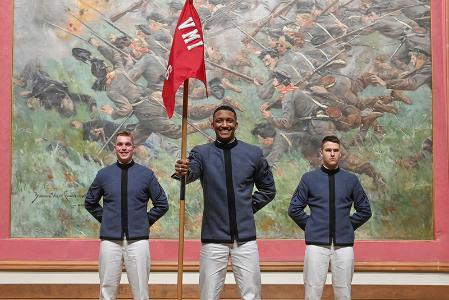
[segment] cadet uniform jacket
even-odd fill
[[[256,239],[256,228],[253,214],[274,199],[276,191],[273,176],[260,148],[240,141],[235,140],[227,144],[223,144],[217,141],[213,143],[197,146],[192,149],[189,158],[190,162],[187,183],[191,182],[199,178],[203,189],[204,207],[202,224],[201,239],[203,243],[221,243],[246,242]],[[258,190],[253,193],[254,184]]]
[[[288,213],[291,218],[297,223],[299,227],[305,231],[305,240],[307,245],[331,245],[332,243],[337,246],[352,246],[354,242],[354,231],[371,217],[370,203],[357,177],[353,174],[342,169],[331,170],[321,167],[321,168],[308,172],[303,175],[299,184],[292,198]],[[351,208],[353,204],[356,211],[354,214],[350,215]],[[310,209],[310,216],[304,210],[307,205]]]
[[[149,239],[149,227],[167,212],[168,208],[168,203],[165,193],[154,174],[150,169],[132,161],[128,164],[122,164],[118,162],[100,170],[97,174],[87,193],[85,200],[85,208],[101,223],[100,232],[100,238],[108,240],[123,240],[124,237],[129,240]],[[153,206],[147,213],[147,205],[150,198],[152,202]],[[103,207],[98,203],[103,197]]]

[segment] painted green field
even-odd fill
[[[13,237],[97,237],[98,224],[83,208],[83,197],[97,170],[115,160],[114,154],[103,152],[97,156],[100,144],[83,141],[81,131],[70,127],[71,120],[85,121],[92,118],[84,105],[80,105],[75,116],[71,118],[63,118],[56,112],[42,109],[30,110],[25,103],[25,98],[19,96],[20,88],[14,87],[13,120],[13,167],[11,208],[12,212],[11,233]],[[357,232],[359,239],[432,239],[432,156],[427,156],[414,168],[408,169],[397,165],[395,161],[419,153],[422,141],[431,134],[431,91],[427,86],[407,95],[414,99],[413,105],[397,104],[399,115],[386,115],[379,120],[384,127],[386,134],[380,137],[370,131],[363,146],[350,147],[349,151],[371,162],[385,179],[385,185],[377,187],[369,177],[361,174],[360,178],[372,203],[374,214],[373,218]],[[302,174],[310,169],[299,151],[293,150],[282,159],[278,168],[274,172],[278,193],[274,201],[257,214],[258,236],[264,238],[301,238],[302,234],[286,214],[291,196]],[[140,162],[155,170],[170,199],[170,210],[152,229],[152,238],[177,238],[179,183],[171,179],[175,158],[159,150],[156,158],[149,158]],[[249,131],[262,119],[257,107],[262,103],[254,98],[255,90],[245,86],[241,94],[233,93],[232,97],[245,107],[245,112],[239,114],[238,138],[256,144],[257,140]],[[69,60],[61,64],[50,60],[46,61],[44,66],[53,78],[67,82],[73,91],[88,91],[89,78],[83,80],[83,67]],[[198,182],[188,186],[186,201],[186,238],[198,238],[201,224],[202,194]],[[206,142],[200,134],[189,135],[189,149],[194,145]],[[99,104],[108,102],[104,94],[90,92]],[[350,141],[355,132],[341,133],[344,141]],[[377,87],[366,91],[374,94],[379,92]],[[172,141],[179,145],[180,141]]]

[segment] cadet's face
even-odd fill
[[[117,137],[115,146],[115,150],[117,158],[119,162],[125,164],[129,163],[132,159],[133,155],[134,147],[132,140],[130,136],[123,136],[121,135]]]
[[[331,142],[327,142],[325,143],[324,143],[320,151],[321,157],[322,157],[323,165],[328,169],[334,169],[338,167],[338,164],[341,157],[340,149],[340,145],[336,143]]]
[[[212,126],[216,134],[216,139],[221,142],[227,143],[233,140],[235,136],[235,131],[238,126],[237,120],[236,122],[236,117],[232,111],[224,110],[220,110],[215,113],[215,115],[213,119]]]

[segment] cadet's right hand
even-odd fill
[[[177,160],[175,164],[175,171],[177,176],[186,176],[188,175],[189,165],[189,160],[187,159],[184,160],[180,159],[181,160]]]

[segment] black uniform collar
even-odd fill
[[[339,172],[340,168],[338,167],[335,169],[328,169],[322,165],[321,168],[322,171],[329,175],[332,175],[338,172]]]
[[[236,138],[234,138],[231,142],[225,143],[223,143],[217,140],[214,141],[216,147],[217,147],[224,150],[229,150],[236,146],[238,142]]]
[[[128,169],[134,165],[134,160],[132,160],[127,164],[120,163],[118,160],[116,163],[117,166],[122,169]]]

